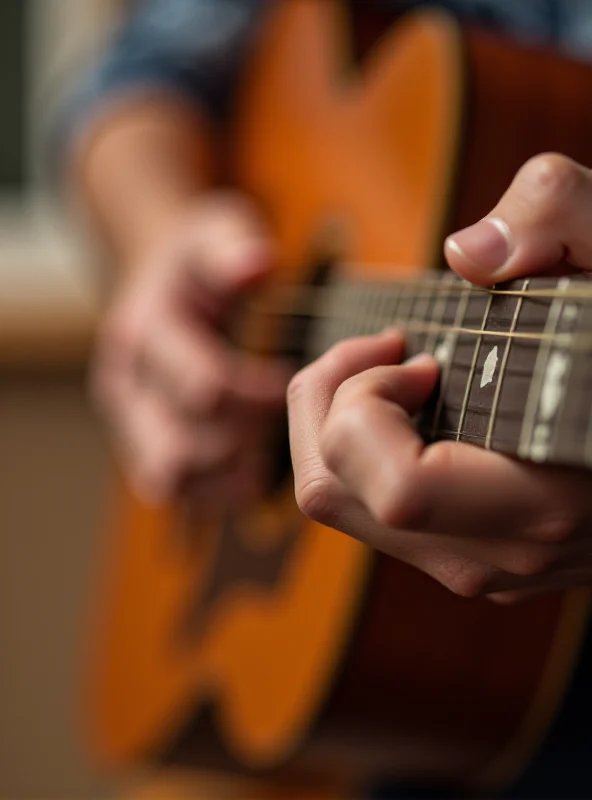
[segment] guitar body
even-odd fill
[[[177,509],[156,511],[143,507],[124,487],[119,491],[99,634],[93,648],[89,718],[94,749],[106,761],[117,763],[167,755],[177,763],[263,775],[320,775],[333,772],[357,780],[374,775],[467,782],[508,778],[527,758],[551,722],[566,685],[583,630],[587,596],[579,593],[544,597],[512,608],[454,596],[429,578],[343,535],[305,520],[296,507],[289,477],[260,506],[216,520],[189,519]],[[278,283],[307,282],[327,248],[342,247],[350,270],[384,278],[384,272],[439,265],[442,236],[450,229],[476,220],[492,207],[518,168],[531,154],[557,149],[585,161],[590,158],[590,74],[587,68],[535,52],[523,52],[481,34],[464,35],[448,17],[436,14],[409,17],[379,40],[359,70],[351,61],[345,24],[337,3],[293,0],[277,5],[264,28],[240,98],[232,150],[235,182],[270,208],[282,253]],[[250,339],[283,335],[268,326],[250,331]]]

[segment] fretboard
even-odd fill
[[[434,354],[442,366],[439,389],[419,420],[420,430],[427,440],[445,439],[458,440],[539,462],[592,467],[592,284],[581,277],[539,278],[517,281],[486,290],[469,284],[448,273],[415,282],[391,283],[339,281],[317,291],[309,356],[314,357],[345,337],[378,332],[391,325],[406,331],[408,356],[424,351]]]

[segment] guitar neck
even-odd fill
[[[319,291],[313,314],[315,318],[309,353],[313,358],[347,336],[376,333],[391,325],[406,331],[408,356],[423,352],[433,353],[442,366],[440,387],[419,420],[419,428],[427,440],[448,439],[464,441],[533,461],[592,468],[592,419],[590,397],[592,386],[592,286],[580,278],[536,278],[508,283],[489,290],[470,285],[448,272],[426,279],[397,283],[348,281],[341,279]]]

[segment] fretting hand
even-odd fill
[[[453,591],[464,596],[487,595],[507,602],[531,593],[586,584],[592,580],[592,477],[587,473],[530,465],[459,442],[441,442],[425,447],[410,420],[432,392],[439,370],[434,359],[427,355],[401,365],[403,342],[396,332],[342,342],[293,378],[288,394],[291,444],[298,504],[308,516],[343,531],[427,573]],[[592,172],[560,156],[546,154],[527,163],[488,219],[446,240],[446,256],[453,270],[481,285],[551,270],[565,260],[581,270],[592,264]]]

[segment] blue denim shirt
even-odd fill
[[[134,0],[129,13],[104,53],[98,67],[87,74],[74,93],[63,116],[60,134],[61,147],[67,144],[79,127],[91,120],[97,109],[119,95],[159,88],[181,93],[187,100],[198,103],[214,114],[221,113],[229,99],[252,36],[265,10],[275,0]],[[574,55],[592,58],[592,0],[431,0],[431,4],[446,8],[466,20],[484,24],[491,28],[507,32],[519,40],[549,44]],[[426,4],[426,0],[376,0],[378,5],[400,11]]]

